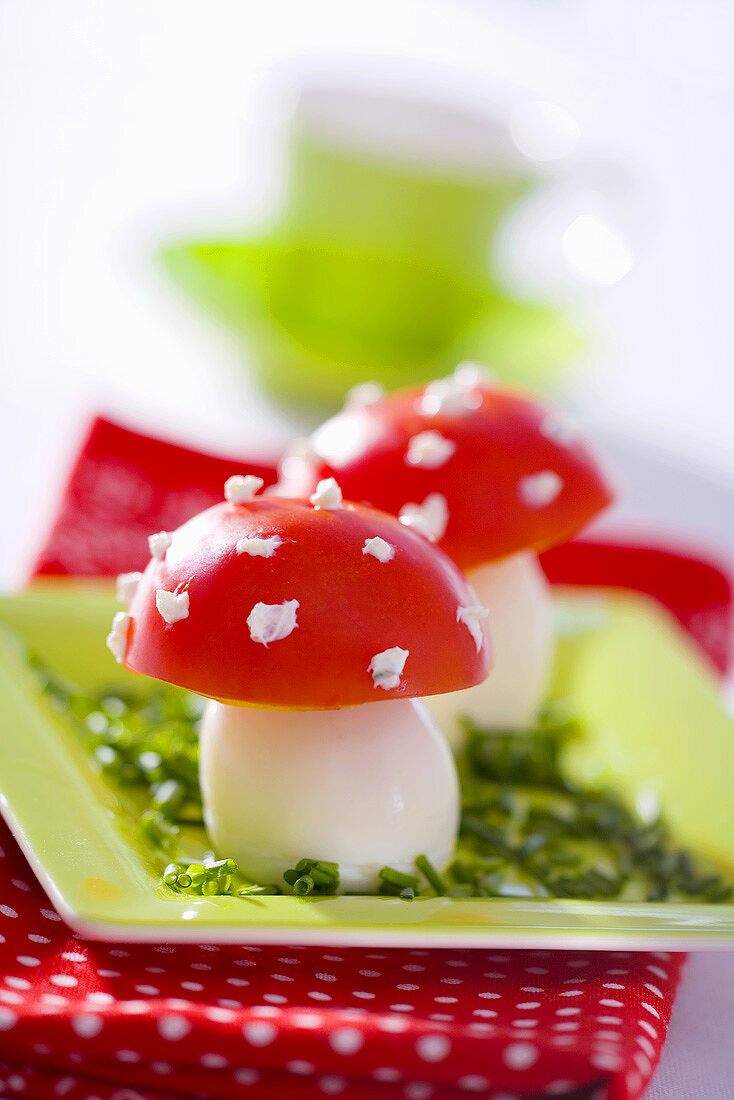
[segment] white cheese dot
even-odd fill
[[[307,437],[300,437],[293,440],[288,446],[281,459],[279,470],[281,480],[288,482],[293,481],[299,483],[308,478],[317,466],[320,459]]]
[[[142,572],[131,572],[118,575],[116,582],[116,597],[119,602],[129,605],[133,598],[137,589],[140,580],[142,576]]]
[[[371,660],[368,670],[372,675],[375,688],[379,687],[388,690],[398,687],[400,683],[400,678],[409,655],[409,651],[396,646],[376,654]]]
[[[233,475],[225,481],[224,490],[225,499],[231,503],[238,504],[251,501],[255,495],[264,486],[264,480],[254,475]]]
[[[492,380],[491,372],[478,364],[466,362],[458,365],[452,376],[433,381],[426,386],[416,405],[416,409],[419,414],[430,417],[441,415],[462,415],[481,406],[483,396],[477,391],[481,384]]]
[[[473,389],[479,386],[496,382],[496,374],[485,364],[470,360],[466,360],[459,363],[453,372],[453,378],[456,384],[466,389]]]
[[[172,535],[164,531],[160,531],[148,537],[148,543],[151,556],[157,560],[162,560],[172,541]]]
[[[477,653],[481,650],[484,640],[484,636],[481,626],[482,620],[486,620],[489,615],[488,609],[480,605],[474,605],[472,606],[459,606],[457,610],[457,622],[461,622],[466,626],[475,642]]]
[[[578,440],[579,432],[575,425],[569,420],[554,412],[546,415],[540,423],[539,428],[540,433],[548,439],[563,446],[569,446]]]
[[[164,621],[169,625],[189,617],[189,591],[185,590],[179,593],[158,589],[155,596],[156,607]]]
[[[252,640],[265,646],[272,642],[284,639],[297,627],[296,612],[299,606],[299,601],[295,600],[285,600],[282,604],[267,604],[260,602],[256,603],[248,616],[247,623]]]
[[[245,537],[239,540],[236,544],[236,551],[238,555],[245,554],[252,556],[259,556],[267,558],[272,557],[277,549],[282,545],[282,541],[278,535],[274,535],[267,537]]]
[[[385,390],[383,386],[376,382],[367,382],[352,387],[347,393],[345,397],[345,407],[350,409],[367,407],[380,401],[385,394]]]
[[[391,560],[395,554],[395,550],[393,546],[385,540],[378,536],[376,536],[366,540],[362,550],[363,555],[369,554],[373,556],[383,563]]]
[[[118,663],[122,663],[124,659],[127,646],[127,642],[129,627],[131,620],[130,615],[124,612],[117,612],[113,618],[110,632],[107,636],[106,643]]]
[[[315,493],[310,497],[310,501],[317,510],[337,510],[341,508],[342,504],[342,493],[338,484],[335,479],[332,477],[319,481]]]
[[[518,495],[523,503],[532,508],[540,508],[550,504],[557,498],[563,487],[563,480],[555,471],[545,470],[532,475],[528,475],[520,479],[518,483]]]
[[[407,465],[428,469],[436,469],[442,467],[456,451],[456,443],[446,438],[436,431],[429,430],[420,433],[410,439],[408,445],[408,449],[405,459]]]
[[[442,538],[446,530],[449,516],[446,498],[442,494],[432,493],[427,496],[422,504],[408,503],[401,509],[399,516],[400,522],[405,526],[421,534],[431,541],[436,542]]]

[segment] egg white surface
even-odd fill
[[[242,874],[256,882],[283,884],[282,872],[304,857],[338,862],[340,870],[340,891],[373,892],[379,887],[378,870],[385,865],[413,874],[415,857],[424,853],[438,869],[444,869],[452,858],[459,818],[459,786],[451,750],[419,700],[389,700],[333,711],[284,711],[234,707],[209,702],[202,722],[200,769],[205,821],[217,853],[235,858]]]
[[[479,726],[489,728],[523,729],[532,725],[545,698],[551,676],[554,648],[553,609],[550,588],[535,554],[527,552],[515,555],[496,563],[481,566],[466,574],[477,595],[477,602],[489,610],[488,627],[494,654],[494,664],[487,678],[479,685],[459,692],[431,697],[424,701],[455,752],[461,747],[464,737],[461,721],[462,715],[471,718]]]

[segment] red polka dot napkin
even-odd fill
[[[532,951],[329,949],[306,947],[133,946],[86,943],[68,932],[33,881],[17,848],[3,828],[0,970],[0,1069],[8,1094],[45,1098],[133,1100],[134,1095],[297,1100],[340,1095],[351,1100],[438,1100],[466,1096],[565,1096],[584,1085],[605,1083],[605,1097],[637,1097],[658,1061],[682,959],[663,952],[647,954]]]
[[[0,880],[0,1076],[5,1094],[41,1100],[162,1100],[180,1097],[286,1100],[341,1096],[348,1100],[453,1100],[472,1095],[504,1100],[545,1096],[631,1100],[643,1094],[660,1054],[684,956],[664,953],[289,948],[95,944],[71,935],[47,902],[5,826],[0,826],[4,855]],[[35,572],[110,575],[145,565],[148,533],[172,527],[220,497],[224,478],[242,468],[274,481],[273,468],[240,459],[230,462],[151,439],[100,420],[93,424]],[[552,580],[637,586],[667,604],[721,668],[729,655],[722,646],[732,608],[728,581],[712,566],[666,552],[665,565],[650,566],[649,551],[576,546],[545,560]]]

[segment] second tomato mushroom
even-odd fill
[[[290,495],[307,495],[322,478],[336,477],[351,500],[364,501],[400,517],[402,522],[438,543],[468,575],[482,604],[488,608],[496,663],[487,682],[467,693],[430,701],[431,708],[454,746],[461,740],[461,717],[468,716],[481,726],[524,728],[532,724],[546,693],[553,655],[552,603],[536,553],[570,538],[611,502],[613,494],[601,464],[577,431],[562,416],[539,399],[495,384],[479,366],[465,363],[449,378],[386,395],[373,385],[360,387],[348,396],[345,408],[286,454],[281,466],[281,489]]]

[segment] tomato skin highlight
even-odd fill
[[[149,562],[131,604],[128,641],[123,663],[130,669],[230,703],[288,709],[326,709],[448,692],[475,684],[486,676],[491,652],[484,622],[480,649],[464,623],[457,621],[457,608],[476,604],[476,597],[456,566],[441,551],[391,517],[371,508],[347,503],[336,511],[317,509],[305,502],[269,496],[238,504],[223,502],[194,517],[175,532],[163,559]],[[297,600],[296,624],[287,635],[265,644],[254,639],[247,620],[256,604],[274,605]],[[375,686],[370,666],[373,656],[397,646],[409,652],[397,687]],[[188,614],[168,624],[156,605],[156,592],[188,593]],[[237,552],[240,539],[273,537],[281,540],[270,557]],[[379,536],[396,549],[387,563],[363,551],[366,540]]]
[[[407,503],[422,503],[430,493],[442,493],[448,505],[448,526],[438,543],[463,570],[528,549],[538,552],[569,539],[612,501],[614,493],[595,455],[583,440],[569,435],[552,410],[537,399],[509,389],[483,384],[470,389],[473,407],[429,416],[420,410],[424,387],[401,390],[369,405],[346,408],[319,427],[309,440],[316,457],[311,469],[300,463],[296,476],[281,475],[284,494],[307,497],[319,479],[334,476],[348,499],[367,502],[396,516]],[[441,465],[414,465],[406,461],[411,439],[430,430],[456,446]],[[533,506],[522,495],[523,479],[549,472],[560,478],[561,488],[552,500]]]

